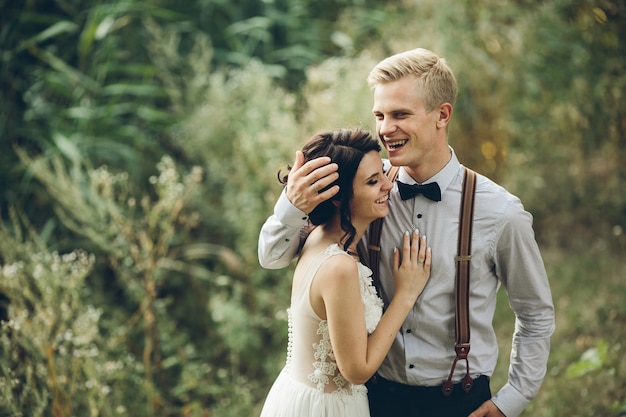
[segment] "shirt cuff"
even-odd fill
[[[520,392],[511,385],[507,383],[500,390],[492,399],[494,403],[506,417],[518,417],[529,403],[530,401],[525,398]]]
[[[284,225],[292,227],[302,227],[305,222],[310,218],[307,214],[297,208],[291,203],[286,195],[284,188],[276,203],[274,209],[274,213],[277,219]]]

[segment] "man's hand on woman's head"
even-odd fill
[[[298,209],[307,214],[311,213],[318,204],[331,198],[339,192],[339,186],[335,185],[327,190],[320,192],[338,178],[337,171],[338,167],[336,163],[331,163],[330,157],[322,157],[314,159],[304,163],[304,157],[302,151],[297,151],[295,162],[288,176],[286,191],[287,198]]]

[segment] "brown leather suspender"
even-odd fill
[[[476,173],[468,168],[465,168],[460,210],[460,220],[457,246],[456,267],[456,284],[455,328],[456,338],[455,349],[456,355],[449,376],[442,389],[444,396],[450,396],[453,389],[452,378],[458,361],[463,359],[466,363],[466,374],[462,381],[462,389],[467,392],[472,389],[473,381],[470,375],[468,356],[470,348],[469,299],[469,276],[471,257],[471,240],[476,182]],[[380,240],[383,218],[379,218],[370,225],[368,243],[369,265],[373,273],[373,281],[380,295],[382,294],[379,275]],[[397,177],[399,168],[392,166],[386,173],[387,177],[393,182]]]
[[[469,298],[469,278],[471,258],[471,243],[475,192],[476,184],[476,173],[466,167],[461,200],[459,232],[457,244],[456,269],[456,304],[455,325],[456,340],[455,349],[456,355],[449,376],[442,389],[444,396],[450,396],[453,390],[452,376],[459,360],[464,360],[466,364],[466,374],[462,380],[462,387],[465,392],[471,391],[473,383],[470,373],[468,356],[470,349],[470,321]]]

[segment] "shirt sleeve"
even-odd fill
[[[293,206],[287,197],[284,189],[274,207],[274,212],[266,221],[262,227],[260,232],[258,244],[258,256],[260,265],[265,268],[270,269],[278,269],[288,266],[296,256],[299,248],[301,232],[308,222],[308,215]]]
[[[507,417],[517,417],[537,394],[545,376],[550,348],[550,338],[555,328],[554,309],[550,287],[542,258],[532,228],[532,216],[523,209],[518,199],[512,205],[510,212],[505,218],[495,246],[496,272],[508,296],[510,305],[515,315],[515,329],[512,340],[508,381],[492,400]]]

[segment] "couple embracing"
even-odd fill
[[[447,132],[457,92],[456,79],[445,61],[426,49],[413,49],[384,59],[371,71],[368,81],[374,92],[373,110],[377,134],[390,159],[381,160],[378,140],[362,129],[342,129],[314,134],[298,153],[274,212],[263,226],[259,239],[259,261],[264,268],[282,268],[298,257],[292,284],[287,362],[268,394],[261,417],[368,417],[449,417],[518,416],[536,395],[544,378],[554,325],[554,309],[548,280],[532,227],[532,218],[518,198],[481,174],[476,176],[470,257],[466,257],[470,279],[468,293],[471,348],[459,363],[455,349],[456,265],[461,199],[465,171],[448,142]],[[499,286],[506,290],[515,321],[508,382],[492,396],[489,381],[497,362],[498,348],[492,323]],[[368,245],[379,248],[379,266],[369,265],[365,257]],[[372,234],[371,224],[384,217],[377,240]],[[396,182],[387,176],[392,166],[399,167]],[[372,272],[378,277],[379,285],[373,285]]]

